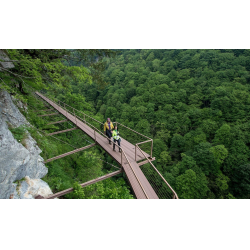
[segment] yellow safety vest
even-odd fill
[[[112,136],[115,140],[119,140],[120,138],[120,136],[119,136],[117,131],[115,130],[113,130],[112,135]]]

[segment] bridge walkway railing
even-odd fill
[[[114,123],[124,127],[137,134],[147,139],[146,141],[140,142],[134,145],[123,139],[122,147],[116,146],[121,149],[120,159],[117,159],[117,153],[115,156],[113,152],[108,152],[115,160],[119,162],[124,169],[127,175],[131,185],[138,199],[139,198],[158,198],[159,195],[161,199],[162,198],[170,198],[168,193],[172,193],[172,198],[178,198],[176,193],[168,183],[151,162],[153,158],[152,157],[153,141],[152,139],[137,132],[118,122],[114,122]],[[101,126],[105,125],[101,122],[83,112],[78,110],[63,102],[57,99],[52,97],[48,98],[43,93],[43,95],[38,92],[35,93],[55,108],[69,120],[77,126],[81,126],[83,131],[94,139],[96,143],[100,144],[106,143],[102,146],[106,149],[107,141],[105,143],[102,138],[102,143],[98,135],[100,135],[108,141],[108,137],[101,131],[97,127],[90,123],[87,119],[93,121]],[[155,172],[154,173],[155,177],[157,173],[158,181],[157,179],[158,185],[151,185],[155,183],[150,180],[151,186],[145,176],[142,172],[138,164],[137,165],[137,160],[142,160],[146,158],[146,162],[149,162]],[[154,186],[159,186],[159,179],[166,185],[167,189],[167,196],[161,195]],[[150,154],[148,154],[142,150],[139,145],[149,142],[151,143],[151,147]],[[87,125],[84,128],[83,124]],[[53,102],[50,100],[52,98]],[[126,166],[127,164],[129,168]]]

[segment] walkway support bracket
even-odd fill
[[[65,120],[57,121],[48,123],[47,125],[49,125],[61,123],[69,121],[66,119]]]
[[[144,165],[148,163],[148,160],[143,161],[138,163],[136,163],[140,166]],[[155,157],[153,157],[152,159],[148,158],[152,161],[151,162],[155,160]]]
[[[98,123],[104,125],[100,122],[86,114],[78,110],[76,110],[63,102],[59,102],[59,105],[64,105],[64,109],[57,105],[58,101],[52,101],[47,97],[36,91],[35,93],[67,119],[74,124],[86,134],[94,140],[94,143],[97,143],[101,147],[115,160],[122,165],[122,168],[126,174],[137,199],[157,199],[159,198],[156,193],[154,189],[140,168],[139,164],[145,164],[147,159],[150,164],[153,159],[152,156],[153,143],[152,139],[137,132],[117,122],[112,122],[116,125],[122,126],[139,135],[149,140],[141,142],[134,145],[128,141],[124,139],[121,148],[117,144],[116,146],[121,149],[121,154],[113,151],[111,146],[107,142],[108,137],[104,133],[98,129],[93,125],[86,121],[86,117],[87,118]],[[145,143],[151,143],[151,152],[147,153],[140,149],[139,145]],[[81,115],[79,117],[76,112],[76,111]],[[176,194],[174,198],[179,198]],[[137,160],[141,161],[137,164]]]
[[[37,110],[33,112],[38,112],[45,111],[43,112],[55,110],[53,109],[47,109],[45,110]]]
[[[50,113],[52,114],[39,115],[37,116],[42,117],[55,115],[58,115],[60,113]]]
[[[62,133],[72,131],[78,129],[78,127],[73,128],[64,130],[51,133],[48,134],[48,136],[49,136]]]
[[[79,152],[92,147],[96,145],[97,144],[90,144],[90,145],[77,149],[74,150],[63,154],[57,156],[46,160],[45,162],[44,160],[44,164],[60,158],[62,158],[69,155]]]
[[[121,169],[112,173],[110,173],[101,177],[99,177],[93,180],[80,184],[83,187],[89,186],[90,185],[104,180],[117,175],[121,173],[122,173],[123,170]],[[70,189],[67,189],[63,191],[53,194],[45,198],[43,197],[45,199],[52,199],[62,196],[71,192],[75,190],[72,188],[68,188]]]

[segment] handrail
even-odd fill
[[[153,139],[150,138],[130,128],[118,122],[113,122],[120,125],[132,131],[133,132],[138,134],[148,139],[150,140],[148,140],[143,142],[137,143],[137,145],[149,142],[151,141],[151,144],[150,157],[152,160],[153,146]],[[135,148],[135,162],[136,160],[136,146]]]
[[[178,199],[178,197],[176,193],[164,178],[160,173],[155,167],[149,159],[145,154],[140,148],[138,145],[151,141],[151,157],[152,159],[152,154],[153,140],[150,138],[146,136],[141,134],[138,132],[133,130],[118,122],[115,122],[115,123],[120,125],[150,140],[144,142],[138,143],[135,146],[135,152],[137,147],[138,147],[141,152],[147,160],[159,175],[162,179],[167,185],[173,193],[175,195],[172,197]],[[84,113],[85,112],[80,111],[61,101],[54,97],[52,97],[52,100],[55,99],[58,101],[58,105],[61,107],[62,107],[59,102],[64,103],[64,108],[66,112],[66,116],[67,118],[67,113],[71,113],[75,118],[75,120],[77,116],[81,121],[83,119],[76,115],[75,114],[75,110],[83,114],[84,114],[84,122],[87,123],[93,127],[94,127],[94,134],[96,130],[98,131],[108,139],[110,139],[105,135],[101,132],[101,131],[97,129],[91,124],[85,120],[85,115],[91,119],[103,125],[104,124]],[[148,197],[136,174],[124,151],[123,150],[119,145],[115,145],[118,146],[121,150],[121,166],[122,164],[122,155],[123,153],[130,167],[139,183],[143,191],[147,198],[149,198]],[[74,112],[74,114],[65,108],[65,105],[72,108]],[[114,142],[110,140],[113,144]],[[95,136],[95,140],[96,142],[96,138]],[[35,91],[39,92],[36,90],[35,90]],[[57,103],[56,100],[55,103]]]
[[[116,145],[117,147],[121,149],[122,153],[121,151],[121,154],[125,154],[124,155],[128,163],[136,178],[142,189],[144,193],[148,200],[149,198],[141,183],[134,170],[130,162],[127,157],[127,156],[122,148],[118,145]],[[114,142],[110,140],[107,136],[98,129],[96,128],[91,124],[86,121],[85,122],[94,128],[94,131],[96,131],[96,130],[102,134],[103,136],[109,140],[114,144],[115,144]],[[121,157],[121,166],[122,164],[122,156]],[[81,121],[83,119],[79,117]]]
[[[75,116],[75,113],[76,111],[84,115],[84,121],[86,124],[86,121],[85,116],[86,116],[96,122],[102,125],[104,125],[105,124],[101,122],[92,117],[81,111],[76,109],[73,107],[58,99],[54,97],[51,97],[52,101],[54,99],[55,102],[61,107],[63,107],[59,104],[62,103],[64,104],[64,107],[63,108],[68,112]],[[150,158],[152,158],[153,148],[153,142],[152,138],[151,138],[140,133],[118,122],[113,122],[114,124],[118,124],[127,129],[141,136],[150,140],[151,142],[151,147]],[[67,106],[73,109],[74,113],[70,111],[65,106]],[[150,141],[144,141],[146,142],[142,142],[139,144],[145,143]],[[135,159],[136,161],[136,157],[135,155]],[[80,118],[79,116],[76,117]],[[45,94],[44,94],[45,96],[47,95]],[[88,124],[90,124],[89,122]],[[135,150],[136,152],[136,149]]]
[[[173,193],[175,198],[178,199],[179,199],[177,194],[176,193],[173,189],[165,179],[155,167],[152,163],[140,148],[138,145],[136,145],[141,152],[145,157],[151,165],[156,171],[162,179],[167,185]]]
[[[57,101],[62,103],[71,108],[85,115],[91,119],[103,125],[105,124],[93,118],[85,113],[81,111],[76,109],[73,107],[62,101],[61,101],[55,97],[49,97],[52,99],[58,100]],[[46,94],[42,94],[45,95],[46,97]],[[60,105],[59,105],[59,106],[63,107]]]
[[[95,143],[96,141],[96,137],[95,133],[96,131],[100,132],[103,136],[109,140],[114,144],[115,144],[114,142],[110,140],[107,136],[98,129],[91,124],[85,120],[84,120],[80,117],[76,115],[72,112],[64,108],[65,109],[66,113],[66,117],[67,117],[67,113],[69,113],[73,115],[76,119],[76,117],[89,125],[93,128],[94,128]],[[149,199],[149,198],[139,179],[136,174],[129,160],[128,159],[126,154],[122,148],[118,145],[116,145],[117,147],[121,149],[121,155],[122,153],[125,157],[133,173],[142,189],[147,199]],[[63,108],[60,104],[61,103],[57,103],[58,106],[62,108]],[[121,156],[121,165],[122,163],[122,154]],[[65,104],[68,106],[70,105]],[[94,118],[89,117],[92,119]],[[47,98],[50,100],[48,97]],[[73,106],[72,108],[74,109]],[[80,112],[81,114],[81,111]]]
[[[104,125],[104,123],[102,123],[88,115],[81,111],[76,109],[65,103],[61,101],[54,97],[51,99],[55,99],[56,100],[55,103],[66,111],[66,118],[68,113],[72,114],[74,117],[77,117],[84,122],[91,126],[95,129],[97,128],[93,126],[93,125],[86,121],[85,116],[86,116],[95,121],[99,123],[100,124]],[[153,139],[150,138],[122,124],[118,122],[112,122],[118,124],[132,131],[133,132],[138,134],[148,139],[150,139],[149,140],[135,144],[137,145],[134,146],[146,143],[151,141],[151,148],[150,157],[152,160],[153,143]],[[84,114],[84,121],[82,118],[75,114],[75,111],[77,111],[82,114]],[[68,109],[65,106],[71,107],[73,109],[74,113],[72,112]],[[98,129],[97,129],[99,132],[107,138],[108,138],[107,136]],[[135,148],[135,162],[136,160],[136,146]],[[64,106],[63,108],[62,105],[59,104],[62,103],[64,104]],[[46,96],[45,93],[44,95]]]
[[[152,139],[139,133],[140,132],[135,131],[128,127],[127,127],[124,125],[118,122],[114,122],[112,123],[116,123],[136,133],[150,140],[138,143],[138,145],[141,144],[146,143],[151,141],[152,143]],[[104,125],[104,123],[102,123],[88,115],[83,112],[78,110],[63,102],[61,103],[63,103],[67,106],[72,108],[72,109],[81,113],[85,115],[91,119],[97,122],[102,125]],[[77,115],[76,115],[72,112],[64,107],[62,107],[59,103],[58,105],[66,110],[66,112],[68,112],[82,120],[82,118]],[[89,124],[90,125],[95,128],[94,126],[85,120],[83,120],[84,122]],[[106,137],[106,135],[104,135],[98,128],[97,130]],[[60,100],[57,101],[61,102]],[[152,154],[151,157],[152,159]]]
[[[152,143],[151,152],[151,156],[150,154],[151,159],[153,159],[153,140],[151,139],[150,141],[140,142],[142,143],[137,143],[135,146],[135,160],[137,163],[137,149],[136,145],[140,145],[145,144],[149,142],[151,142]]]
[[[137,143],[135,146],[135,160],[137,163],[137,150],[136,145],[140,145],[145,144],[151,142],[152,143],[151,146],[151,153],[150,158],[153,159],[153,144],[154,142],[152,138],[150,141],[140,142],[142,143]]]
[[[136,174],[132,166],[125,153],[122,148],[122,153],[123,153],[126,159],[130,166],[130,167],[132,170],[136,178],[144,193],[147,198],[148,200],[149,198],[140,181],[139,180],[139,179]]]
[[[122,148],[118,145],[116,145],[117,147],[121,149],[122,152],[121,153],[122,155],[123,153],[128,163],[136,178],[142,189],[144,193],[148,200],[149,198],[141,183],[134,170],[130,162],[127,157],[127,156]],[[88,122],[86,120],[85,123],[86,123],[95,129],[93,130],[96,131],[100,132],[103,136],[109,140],[114,144],[115,144],[114,142],[110,140],[107,136],[98,129]],[[76,117],[77,117],[81,120],[83,121],[82,118],[76,115]],[[122,156],[121,158],[121,166],[122,164]]]
[[[102,125],[103,125],[105,124],[101,122],[92,117],[81,111],[76,109],[73,107],[67,104],[62,101],[58,100],[57,98],[53,97],[54,99],[65,104],[67,106],[72,108],[73,109],[74,109],[79,112],[85,115],[91,119],[97,122]],[[151,140],[152,139],[148,137],[128,127],[118,122],[112,122],[118,124],[134,132],[135,133],[136,133],[146,138]],[[46,96],[45,93],[44,95]]]
[[[118,122],[114,122],[112,123],[116,123],[134,132],[135,133],[136,133],[146,138],[151,140],[152,139],[148,137],[130,128]]]
[[[93,130],[96,130],[102,134],[105,138],[110,139],[98,129],[91,124],[85,120],[84,120],[80,117],[78,115],[74,115],[73,112],[70,111],[66,109],[64,109],[66,112],[66,116],[67,118],[67,113],[69,113],[73,115],[75,117],[76,117],[81,120],[85,123],[86,123],[92,127],[95,129]],[[65,107],[63,107],[59,104],[57,104],[59,107],[63,108]],[[118,145],[115,146],[120,147],[118,148],[123,149]],[[113,144],[115,142],[113,142],[110,140]],[[70,105],[65,104],[68,106]],[[43,94],[43,95],[47,96],[44,94]],[[48,96],[47,98],[49,99]],[[74,109],[73,106],[72,108]]]
[[[138,143],[135,145],[138,145],[146,143],[152,141],[152,139],[150,139],[150,140]]]

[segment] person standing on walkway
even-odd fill
[[[110,139],[112,136],[112,131],[110,130],[114,129],[114,127],[110,119],[111,118],[107,118],[107,120],[104,125],[104,133],[106,130],[106,135],[108,136],[109,140],[109,144],[111,144],[111,140]]]
[[[113,151],[117,151],[115,149],[115,144],[117,140],[119,146],[120,146],[121,139],[119,135],[119,133],[117,129],[117,126],[115,126],[115,128],[112,133],[113,141],[114,139],[113,147]],[[121,148],[119,147],[119,152],[121,152]]]

